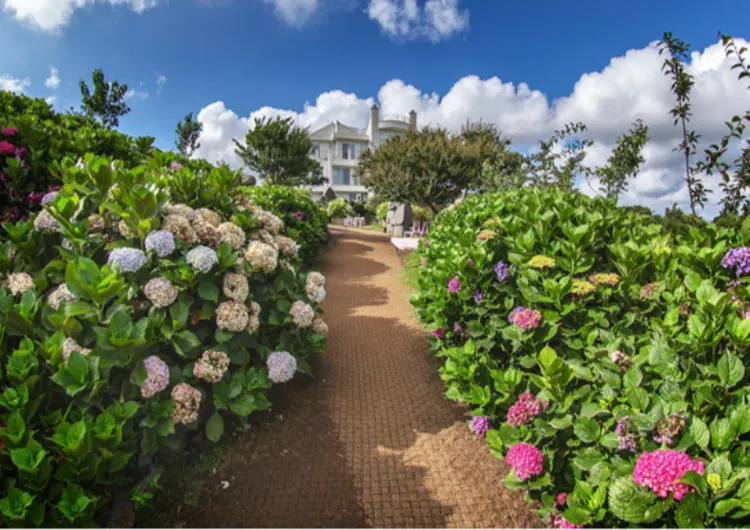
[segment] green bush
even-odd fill
[[[240,188],[240,193],[253,203],[262,208],[273,212],[281,218],[284,223],[283,234],[295,240],[300,245],[299,252],[303,264],[310,265],[317,259],[320,246],[323,242],[327,231],[328,222],[327,213],[323,210],[311,199],[309,191],[305,189],[282,186],[261,185]]]
[[[433,221],[434,215],[432,211],[426,208],[416,205],[412,205],[413,219],[416,221]]]
[[[325,297],[321,275],[302,273],[296,243],[278,234],[283,222],[269,211],[225,198],[219,211],[173,203],[170,198],[171,172],[157,172],[158,160],[128,169],[126,164],[88,155],[80,165],[67,158],[57,165],[63,188],[55,195],[46,195],[44,210],[30,220],[4,225],[8,240],[0,246],[0,270],[5,281],[0,289],[0,463],[0,521],[6,526],[85,526],[104,521],[116,493],[138,501],[144,498],[138,482],[164,451],[176,451],[193,439],[220,440],[228,421],[246,422],[247,416],[270,405],[266,395],[273,382],[284,383],[297,372],[310,373],[308,359],[322,351],[327,333],[316,304]],[[206,175],[222,181],[226,175]]]
[[[328,203],[327,208],[328,219],[343,218],[353,216],[354,212],[350,204],[346,200],[342,199],[335,199]]]
[[[469,197],[453,210],[441,213],[417,253],[424,263],[414,304],[444,364],[441,370],[448,396],[473,408],[472,430],[485,435],[492,451],[513,467],[504,481],[509,488],[524,488],[540,503],[539,514],[555,527],[573,524],[600,527],[642,526],[727,527],[746,523],[750,510],[750,410],[745,369],[750,343],[747,280],[721,265],[729,250],[748,243],[749,230],[729,230],[706,224],[677,237],[606,200],[548,190],[528,189],[507,193]],[[750,271],[750,250],[740,250],[724,262],[739,261]],[[644,483],[643,469],[653,474],[653,484],[663,487],[659,496]]]
[[[377,218],[379,221],[383,221],[383,222],[387,220],[388,208],[389,203],[387,202],[383,202],[378,205],[376,210]]]

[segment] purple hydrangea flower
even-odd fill
[[[490,418],[486,416],[473,416],[471,423],[470,430],[479,436],[485,436],[490,427]]]
[[[502,261],[500,261],[495,265],[494,270],[497,276],[498,281],[505,282],[509,274],[509,269],[507,265]]]
[[[737,247],[729,250],[722,259],[722,267],[730,269],[735,268],[737,277],[750,274],[750,248],[746,247]]]
[[[473,296],[474,301],[478,304],[485,298],[485,294],[483,292],[476,290],[478,291],[474,291]]]
[[[133,248],[116,248],[110,252],[107,263],[114,266],[118,267],[121,272],[135,272],[145,265],[147,261],[145,254],[141,250]]]
[[[162,391],[168,386],[169,380],[169,369],[166,363],[156,356],[151,355],[144,360],[147,376],[141,387],[141,393],[144,398],[149,398]]]
[[[446,332],[447,331],[443,328],[439,328],[437,329],[432,331],[431,334],[434,338],[441,339],[445,338]]]
[[[460,280],[459,282],[458,278],[454,277],[449,281],[448,286],[448,291],[452,294],[457,292],[461,290]]]
[[[454,330],[454,332],[459,332],[463,329],[460,323],[458,322],[454,322],[453,328]]]
[[[165,230],[156,230],[149,233],[146,237],[144,242],[146,250],[150,251],[152,250],[160,257],[165,257],[170,255],[175,249],[175,243],[174,236],[169,232]]]

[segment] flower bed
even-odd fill
[[[270,386],[287,382],[299,372],[309,373],[309,359],[322,351],[328,331],[317,306],[325,297],[325,278],[318,273],[303,273],[297,242],[281,234],[287,226],[278,216],[253,204],[224,197],[215,210],[173,203],[170,185],[176,169],[159,172],[163,160],[130,169],[121,163],[89,156],[80,165],[65,159],[59,165],[63,189],[43,197],[44,209],[27,221],[4,225],[8,239],[0,247],[0,267],[5,281],[0,289],[0,466],[4,470],[0,490],[0,521],[7,526],[86,526],[108,514],[116,495],[141,503],[150,495],[136,484],[162,452],[178,450],[193,439],[220,440],[227,421],[245,422],[250,413],[270,407],[266,394]],[[226,168],[207,175],[209,183],[227,180]]]
[[[745,370],[750,342],[745,250],[730,250],[747,244],[748,230],[722,229],[710,224],[676,240],[658,225],[643,226],[641,218],[606,201],[548,190],[528,189],[509,193],[471,197],[439,216],[418,250],[422,265],[414,307],[430,332],[436,353],[445,360],[441,370],[448,396],[473,408],[472,431],[487,438],[491,450],[513,468],[505,480],[507,487],[525,489],[540,503],[540,515],[555,527],[681,526],[737,526],[750,515],[750,423]]]

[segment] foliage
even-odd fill
[[[387,216],[389,209],[389,202],[381,202],[377,207],[376,215],[378,220],[383,222],[387,220]]]
[[[0,91],[0,131],[7,133],[0,135],[0,142],[6,142],[16,149],[13,153],[0,154],[0,220],[4,221],[21,219],[31,210],[38,210],[42,195],[61,182],[56,176],[56,165],[65,157],[77,159],[88,153],[116,158],[129,167],[137,166],[147,156],[155,151],[152,137],[133,138],[102,126],[91,118],[76,114],[56,113],[44,100]]]
[[[435,351],[444,361],[441,373],[449,397],[469,405],[475,416],[474,427],[479,434],[487,416],[491,425],[485,436],[493,453],[500,457],[516,446],[512,461],[521,477],[511,470],[504,482],[511,488],[525,488],[539,504],[539,513],[555,527],[567,523],[597,527],[654,526],[668,527],[737,526],[750,516],[750,415],[746,369],[750,340],[748,280],[721,265],[729,249],[748,245],[750,222],[740,231],[707,224],[676,237],[635,213],[616,207],[612,201],[546,189],[533,188],[499,194],[470,196],[454,209],[441,213],[417,251],[424,260],[413,305],[432,336]],[[679,472],[683,493],[659,497],[643,484],[641,454],[668,448],[690,456],[699,472]],[[654,476],[676,490],[665,470],[656,469]],[[530,465],[539,448],[541,471]],[[527,461],[516,459],[523,450]]]
[[[585,124],[579,122],[566,124],[564,129],[555,131],[554,135],[548,140],[540,142],[539,151],[528,157],[528,180],[532,185],[546,187],[550,186],[572,192],[576,176],[588,174],[589,170],[583,163],[586,153],[585,149],[594,144],[592,140],[578,136],[588,129]]]
[[[189,156],[196,151],[200,147],[199,138],[203,128],[203,124],[199,121],[193,119],[193,113],[191,112],[185,116],[185,118],[178,123],[175,131],[176,135],[176,140],[175,144],[179,152],[185,156]]]
[[[617,201],[621,193],[626,192],[628,185],[628,180],[636,177],[641,165],[645,161],[642,152],[648,139],[648,128],[641,120],[637,120],[633,125],[628,134],[620,136],[614,149],[605,166],[599,168],[593,173],[600,178],[600,188],[607,198]]]
[[[432,211],[414,204],[412,207],[412,216],[415,221],[433,221],[434,215]]]
[[[477,191],[484,192],[490,192],[503,191],[522,188],[529,179],[528,171],[529,167],[528,158],[521,153],[510,150],[506,150],[498,154],[493,160],[486,160],[483,165],[481,170],[480,179],[476,186]]]
[[[456,199],[469,184],[477,179],[477,172],[482,167],[477,162],[476,152],[465,145],[460,138],[450,136],[446,130],[440,129],[425,128],[418,131],[409,130],[405,135],[391,137],[375,151],[365,151],[358,164],[357,173],[362,176],[364,185],[371,189],[386,200],[397,202],[405,202],[424,206],[436,213],[443,207]]]
[[[124,100],[129,88],[126,84],[120,85],[118,81],[106,82],[102,69],[95,69],[92,75],[93,94],[84,80],[80,80],[79,85],[82,98],[81,108],[87,117],[99,119],[102,125],[108,128],[116,128],[119,124],[119,119],[131,110]]]
[[[254,126],[246,135],[244,145],[234,139],[237,154],[248,168],[258,173],[260,179],[274,185],[299,186],[313,186],[322,184],[324,180],[320,164],[309,155],[313,146],[306,129],[294,126],[292,118],[276,117],[272,119],[256,118]]]
[[[299,248],[299,255],[304,265],[309,266],[313,264],[318,256],[320,246],[323,242],[327,231],[328,221],[327,212],[319,207],[311,198],[309,190],[264,184],[260,186],[244,187],[239,190],[250,202],[266,210],[273,212],[282,219],[284,223],[283,234],[297,241]]]
[[[329,219],[344,218],[349,217],[354,215],[354,212],[350,204],[344,199],[334,199],[328,203],[327,208],[327,214]]]
[[[266,395],[273,382],[286,382],[296,371],[309,373],[308,359],[321,351],[327,337],[316,305],[325,295],[318,280],[302,273],[293,241],[274,236],[281,223],[271,213],[229,198],[218,212],[174,204],[170,197],[171,174],[157,162],[129,168],[123,163],[87,154],[81,164],[65,158],[56,167],[64,186],[33,219],[3,226],[8,239],[0,248],[0,270],[5,281],[0,289],[0,463],[0,521],[6,526],[87,526],[104,521],[117,491],[132,491],[131,497],[140,505],[150,497],[134,486],[163,452],[179,450],[192,440],[218,441],[230,420],[243,423],[252,412],[271,406]]]
[[[704,186],[699,177],[697,168],[690,165],[690,159],[697,151],[697,147],[700,136],[696,132],[686,129],[691,116],[690,93],[694,83],[693,76],[687,72],[684,63],[689,55],[689,45],[678,38],[674,37],[671,32],[665,32],[660,47],[659,53],[668,55],[663,64],[662,69],[665,74],[671,76],[672,80],[671,89],[676,98],[676,105],[671,111],[675,126],[679,125],[681,129],[682,141],[676,149],[684,154],[685,161],[686,183],[689,194],[691,213],[696,216],[696,208],[704,206],[710,191]]]

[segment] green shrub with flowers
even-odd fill
[[[351,206],[346,200],[342,199],[334,199],[328,203],[327,208],[328,219],[339,219],[348,217],[354,215],[354,211]]]
[[[297,242],[299,246],[299,255],[304,265],[312,265],[318,257],[320,247],[323,242],[327,232],[328,220],[327,213],[312,200],[309,190],[305,189],[282,186],[263,185],[257,186],[240,187],[239,192],[259,207],[273,212],[281,218],[284,223],[283,233]]]
[[[190,206],[174,202],[176,176],[183,168],[163,169],[163,161],[152,159],[136,167],[87,154],[80,162],[65,158],[53,168],[63,188],[42,197],[43,210],[27,220],[2,225],[7,236],[0,248],[0,469],[0,522],[5,526],[85,526],[104,521],[116,498],[131,499],[137,504],[149,496],[140,481],[166,451],[178,451],[193,440],[219,441],[229,421],[245,422],[251,413],[268,408],[267,389],[310,371],[309,359],[323,351],[327,330],[318,305],[325,297],[324,276],[303,271],[296,241],[281,234],[285,221],[232,190],[235,175],[221,167],[204,175],[227,193],[207,209],[198,196]]]
[[[507,487],[526,489],[549,525],[562,528],[644,526],[727,527],[748,525],[750,518],[750,408],[745,366],[750,362],[750,317],[747,288],[750,271],[750,221],[741,229],[728,229],[709,224],[678,237],[607,200],[547,189],[534,188],[468,198],[452,210],[441,213],[418,249],[422,269],[413,305],[432,336],[435,353],[445,361],[440,371],[449,397],[472,407],[471,427],[512,468],[505,480]]]

